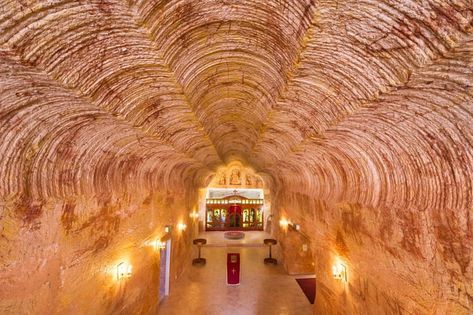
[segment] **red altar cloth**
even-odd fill
[[[240,254],[238,253],[228,253],[227,256],[227,284],[230,285],[239,285],[240,283]]]

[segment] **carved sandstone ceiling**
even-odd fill
[[[62,1],[2,0],[0,8],[0,120],[0,169],[3,173],[0,194],[8,196],[22,191],[29,198],[98,191],[130,180],[145,186],[185,178],[192,182],[216,170],[218,166],[237,158],[283,182],[288,189],[306,191],[326,199],[343,199],[370,205],[408,204],[417,207],[468,207],[472,200],[473,145],[473,70],[472,1],[363,0],[355,1],[278,0],[270,1],[246,0],[139,0]]]

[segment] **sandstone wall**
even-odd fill
[[[144,30],[134,29],[128,23],[134,19],[130,12],[124,14],[125,3],[120,3],[113,13],[99,2],[3,1],[1,5],[0,97],[0,314],[120,314],[155,313],[158,289],[159,255],[143,245],[148,239],[162,236],[164,225],[189,220],[189,213],[197,203],[194,182],[197,174],[209,174],[208,166],[216,163],[217,156],[208,140],[204,139],[193,115],[169,71],[153,50]],[[172,279],[181,274],[190,257],[190,240],[195,230],[191,227],[182,234],[173,231]],[[123,281],[114,280],[117,264],[125,260],[133,265],[132,277]]]
[[[473,101],[473,3],[469,0],[364,0],[360,1],[314,0],[293,1],[229,0],[100,0],[76,1],[54,0],[0,1],[0,169],[1,235],[0,288],[2,312],[17,313],[46,310],[48,300],[56,312],[86,310],[101,312],[128,311],[142,301],[138,309],[145,312],[154,307],[148,294],[157,274],[152,272],[153,255],[137,248],[141,239],[170,220],[178,220],[195,207],[194,194],[218,167],[237,159],[252,168],[272,187],[272,209],[302,223],[302,231],[308,235],[319,282],[318,308],[321,312],[456,313],[472,312]],[[124,288],[109,285],[100,271],[127,249],[132,251],[138,270]],[[347,261],[351,281],[343,288],[327,273],[336,254]],[[178,257],[186,256],[185,236],[175,252]],[[299,247],[301,240],[288,236],[286,248]],[[152,279],[139,288],[138,281],[150,275]],[[95,294],[105,294],[102,300],[87,301]],[[287,251],[287,257],[308,258]],[[78,302],[72,292],[83,295]],[[181,267],[172,270],[179,275]]]
[[[310,235],[317,282],[316,314],[469,314],[473,305],[473,281],[471,235],[471,213],[464,211],[454,211],[405,209],[400,207],[374,208],[344,202],[336,203],[328,203],[300,193],[290,192],[278,196],[278,210],[283,212],[285,216],[300,224],[304,232]],[[332,277],[332,267],[339,258],[348,268],[348,280],[346,284]]]
[[[164,236],[164,225],[187,219],[189,206],[187,198],[183,193],[175,192],[162,193],[156,192],[145,196],[137,193],[99,200],[83,197],[71,198],[66,201],[48,200],[36,205],[26,205],[31,210],[38,206],[38,214],[34,216],[20,216],[14,204],[2,203],[0,225],[1,276],[0,281],[0,314],[155,314],[158,300],[160,255],[146,242]],[[191,240],[196,230],[191,223],[187,221],[189,228],[183,233],[174,230],[172,238],[171,280],[179,276],[190,261]],[[131,278],[116,280],[117,265],[121,262],[131,263],[133,271]]]

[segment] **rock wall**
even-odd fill
[[[301,222],[303,232],[308,235],[319,280],[318,311],[329,313],[446,313],[469,313],[472,307],[473,189],[473,3],[469,0],[373,0],[351,1],[326,0],[276,1],[248,0],[98,0],[76,1],[54,0],[1,0],[0,5],[0,182],[1,222],[0,250],[1,311],[12,313],[45,312],[47,301],[56,311],[126,312],[135,307],[146,312],[154,307],[144,288],[151,288],[155,274],[151,269],[153,256],[137,249],[141,239],[168,221],[183,220],[195,205],[195,192],[221,166],[236,160],[251,168],[275,191],[272,208]],[[96,275],[128,247],[140,265],[126,286],[118,288]],[[348,262],[350,279],[344,288],[327,273],[336,255]],[[174,252],[180,257],[187,255],[186,236]],[[90,296],[107,292],[101,301],[89,302]],[[289,235],[287,249],[301,243]],[[139,287],[138,281],[151,274],[153,279]]]
[[[164,236],[164,225],[175,223],[188,217],[188,200],[184,194],[176,192],[160,193],[156,192],[148,195],[131,194],[102,200],[80,197],[65,201],[49,200],[37,205],[29,205],[28,211],[38,213],[34,216],[19,216],[19,209],[12,204],[3,203],[1,208],[0,227],[1,276],[0,281],[0,314],[155,314],[158,301],[160,255],[146,242]],[[180,275],[190,260],[191,240],[196,231],[191,222],[187,222],[189,228],[181,233],[175,230],[172,237],[173,244],[171,277],[172,281]],[[121,261],[133,265],[132,277],[116,280],[117,266]]]
[[[346,202],[334,203],[325,202],[297,192],[288,193],[278,196],[278,210],[284,213],[285,217],[301,224],[301,230],[310,235],[317,280],[317,295],[315,309],[315,314],[470,314],[473,304],[473,280],[471,236],[471,213],[458,211],[432,210],[421,211],[399,207],[375,208]],[[332,267],[339,259],[347,266],[348,276],[347,284],[332,277]]]
[[[290,227],[280,229],[278,236],[280,248],[282,249],[283,263],[286,272],[291,275],[314,275],[315,269],[314,256],[312,252],[311,245],[312,241],[310,237]]]
[[[169,71],[152,50],[141,45],[140,41],[150,47],[145,31],[134,30],[126,31],[128,21],[133,20],[129,13],[123,15],[124,2],[111,13],[107,4],[99,2],[88,3],[43,1],[16,2],[1,1],[0,93],[0,314],[118,314],[155,313],[158,293],[159,255],[144,244],[150,239],[162,236],[165,225],[189,220],[189,213],[197,204],[195,184],[196,174],[209,174],[208,166],[217,163],[218,158],[209,141],[204,139],[193,115]],[[190,257],[190,241],[195,230],[191,227],[183,233],[173,232],[172,280],[181,274]],[[133,264],[133,276],[123,281],[115,281],[116,265],[123,261]],[[108,26],[107,22],[114,21],[115,29]]]

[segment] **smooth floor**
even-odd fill
[[[203,266],[189,266],[186,271],[170,290],[170,295],[161,302],[159,310],[159,315],[259,315],[305,315],[313,314],[313,308],[295,280],[296,276],[288,276],[280,263],[276,266],[263,264],[263,260],[268,254],[268,249],[264,247],[251,246],[251,244],[259,244],[267,235],[262,232],[252,232],[251,239],[254,243],[248,242],[249,238],[239,244],[224,241],[223,236],[211,234],[211,244],[218,244],[222,246],[207,246],[202,248],[202,257],[207,258],[207,264]],[[228,252],[236,252],[241,254],[241,284],[237,286],[226,286],[226,257]],[[279,258],[279,251],[275,248],[273,257]],[[204,233],[201,237],[209,236]],[[227,246],[221,245],[223,241]]]
[[[224,232],[212,231],[205,232],[201,232],[198,237],[201,238],[206,238],[208,246],[245,246],[258,246],[265,247],[263,240],[266,238],[271,238],[271,235],[269,233],[262,231],[245,231],[244,234],[245,234],[244,238],[235,240],[227,239],[224,238]]]

